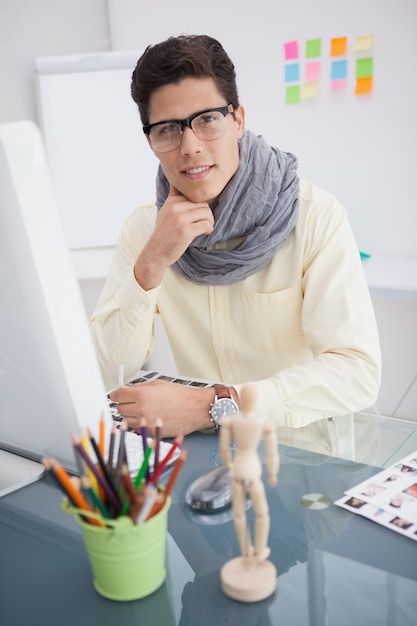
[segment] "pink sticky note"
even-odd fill
[[[345,87],[347,83],[346,79],[336,79],[331,81],[331,88],[334,89],[339,89]]]
[[[318,81],[320,77],[321,68],[321,64],[318,60],[318,62],[314,61],[315,62],[307,62],[305,66],[305,78],[307,82]]]
[[[299,57],[299,51],[298,40],[293,40],[295,41],[291,41],[284,44],[284,48],[285,60],[296,59]]]

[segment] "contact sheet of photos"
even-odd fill
[[[343,497],[335,501],[336,505],[367,518],[388,528],[417,541],[417,453],[416,451],[365,481],[346,491]]]

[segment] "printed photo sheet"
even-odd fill
[[[367,518],[410,538],[417,541],[417,451],[365,481],[346,491],[343,497],[335,501],[336,505]]]

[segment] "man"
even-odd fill
[[[157,418],[162,419],[164,437],[220,425],[222,416],[238,410],[241,384],[255,381],[257,396],[256,413],[282,426],[301,427],[315,420],[361,410],[374,404],[380,381],[380,352],[375,318],[358,251],[344,208],[329,194],[306,181],[298,181],[295,156],[272,147],[245,128],[245,112],[237,97],[234,65],[219,42],[207,36],[179,36],[146,48],[132,75],[132,96],[138,106],[148,144],[160,162],[156,183],[156,201],[140,207],[124,222],[108,277],[91,320],[92,335],[107,388],[116,387],[119,364],[123,362],[126,380],[130,380],[152,354],[154,317],[161,316],[180,375],[216,381],[226,386],[198,389],[160,380],[112,390],[111,397],[130,426],[137,429],[143,416],[151,433]]]

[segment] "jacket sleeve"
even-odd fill
[[[145,292],[134,279],[133,268],[139,253],[153,228],[154,214],[153,207],[147,206],[138,209],[127,219],[121,231],[111,263],[109,273],[98,301],[90,320],[90,326],[93,342],[102,372],[106,388],[111,389],[117,385],[119,364],[123,363],[126,378],[130,378],[141,368],[152,352],[154,343],[153,324],[157,311],[159,287]]]

